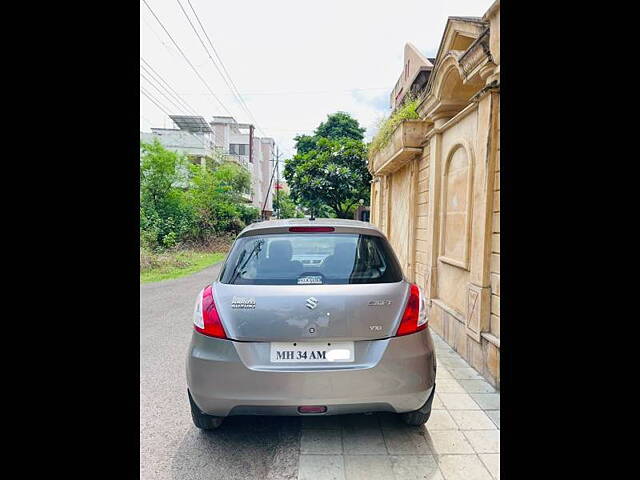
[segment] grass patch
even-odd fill
[[[197,272],[207,267],[224,259],[227,254],[223,252],[212,252],[192,250],[179,250],[160,253],[154,253],[144,250],[140,250],[140,283],[146,283],[178,278]]]

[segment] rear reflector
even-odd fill
[[[335,230],[334,227],[290,227],[289,232],[297,233],[318,232],[332,232]]]
[[[324,413],[328,410],[326,406],[299,406],[298,408],[298,412],[301,413]]]

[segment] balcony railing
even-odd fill
[[[374,154],[369,159],[369,167],[371,172],[376,175],[387,175],[401,168],[407,163],[418,155],[422,153],[422,146],[429,122],[422,120],[404,120],[396,129],[392,135],[387,145]]]

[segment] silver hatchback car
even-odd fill
[[[428,329],[425,300],[419,287],[406,281],[396,257],[382,232],[369,223],[334,219],[292,219],[261,222],[250,225],[239,234],[217,279],[198,294],[193,317],[194,328],[187,358],[188,393],[194,424],[201,429],[217,428],[225,417],[233,415],[285,415],[298,416],[377,412],[396,412],[410,425],[420,425],[428,420],[435,391],[436,361],[433,342]]]

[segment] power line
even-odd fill
[[[204,48],[212,62],[229,88],[230,90],[239,101],[240,105],[251,118],[258,128],[262,131],[259,126],[257,121],[239,92],[225,65],[212,42],[197,13],[190,0],[187,1],[193,13],[213,52],[227,77],[222,73],[217,65],[202,42]],[[182,8],[179,0],[177,0],[181,7]],[[199,34],[198,37],[200,39]]]
[[[141,92],[146,97],[157,107],[164,113],[168,116],[170,116],[170,115],[166,110],[166,109],[161,106],[159,101],[156,98],[154,101],[154,97],[141,86],[140,87]]]
[[[171,86],[145,59],[141,57],[142,62],[147,65],[150,70],[159,78],[154,77],[144,65],[140,65],[145,71],[152,78],[170,94],[173,92],[172,96],[178,101],[179,105],[186,110],[188,114],[198,116],[205,116],[200,114],[174,90]],[[218,138],[214,130],[212,130],[214,144],[217,142]],[[158,78],[162,81],[166,87],[161,84],[158,80]],[[198,137],[192,133],[193,137]],[[148,83],[150,81],[146,79]],[[178,110],[181,110],[180,106]],[[175,103],[171,102],[175,105]]]
[[[167,35],[180,54],[212,95],[224,110],[232,117],[234,116],[213,91],[209,85],[181,48],[165,26],[158,17],[147,1],[148,0],[143,0],[144,4]],[[228,86],[229,85],[212,58],[185,10],[180,2],[178,1],[181,8],[198,37],[209,57],[216,67]],[[250,116],[256,124],[256,127],[266,136],[266,134],[260,127],[252,114],[249,110],[248,112]],[[207,35],[203,28],[203,30],[213,48],[213,45]],[[214,47],[214,52],[218,57],[217,53]],[[192,5],[190,4],[192,10],[195,12]],[[222,63],[222,65],[226,72],[226,69]],[[198,18],[201,28],[202,25]],[[214,139],[216,136],[214,130]],[[241,97],[239,98],[244,102]]]
[[[252,120],[256,127],[265,137],[269,136],[261,127],[234,83],[223,61],[217,51],[214,45],[202,23],[195,9],[189,0],[187,1],[193,13],[213,52],[227,77],[221,72],[218,66],[211,56],[208,50],[197,33],[191,21],[189,21],[197,36],[210,59],[220,74],[229,89],[236,98],[240,105]],[[189,18],[179,0],[177,0],[188,20]]]
[[[168,36],[181,55],[185,60],[194,72],[206,87],[212,95],[227,113],[231,116],[233,116],[231,112],[227,108],[220,100],[203,77],[202,76],[183,51],[160,20],[148,3],[147,0],[142,0],[145,5]]]
[[[159,83],[162,82],[166,91],[171,94],[173,98],[174,98],[188,111],[197,116],[196,110],[183,98],[171,86],[145,59],[141,57],[141,61],[146,65],[141,65],[142,68]],[[153,76],[151,72],[153,72]]]
[[[180,106],[170,98],[162,91],[142,73],[140,73],[140,77],[147,81],[147,83],[155,89],[159,93],[165,98],[169,101],[169,103],[175,107],[180,111],[184,110],[184,108]]]
[[[144,16],[141,16],[141,17],[143,21],[152,32],[154,35],[156,37],[169,53],[172,57],[176,57],[176,53],[171,49],[169,45],[168,46],[156,31],[147,20]]]

